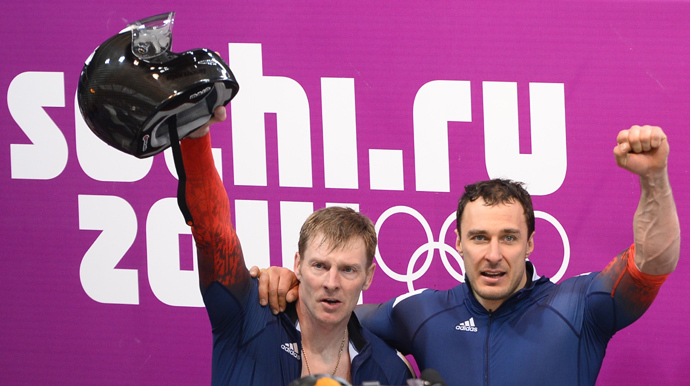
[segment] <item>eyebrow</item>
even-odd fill
[[[501,230],[500,234],[506,234],[517,235],[521,234],[520,230],[515,228],[508,228]],[[475,230],[471,229],[467,231],[467,236],[469,237],[477,235],[483,235],[488,234],[488,232],[484,230]]]
[[[468,230],[466,234],[469,237],[477,235],[482,235],[487,233],[486,231],[480,230]]]

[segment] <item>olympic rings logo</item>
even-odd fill
[[[424,217],[415,209],[405,206],[396,206],[390,208],[380,215],[375,225],[375,231],[379,233],[385,221],[394,214],[406,214],[415,218],[422,225],[428,241],[416,249],[410,258],[405,275],[398,273],[389,268],[384,261],[377,244],[375,257],[377,265],[391,278],[400,282],[406,282],[410,293],[415,291],[414,281],[420,278],[428,271],[434,256],[434,251],[438,250],[444,267],[453,278],[460,282],[464,282],[464,261],[456,250],[442,241],[455,220],[455,213],[451,213],[444,222],[438,235],[437,241],[435,240],[430,226]],[[563,242],[564,254],[562,263],[558,271],[550,280],[555,283],[563,277],[568,266],[570,258],[570,245],[566,232],[560,223],[552,216],[545,212],[535,211],[535,217],[548,221],[556,228]],[[456,260],[462,272],[457,272],[450,262],[448,254]],[[426,257],[421,267],[417,271],[413,271],[418,261],[426,251]]]

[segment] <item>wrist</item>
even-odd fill
[[[639,175],[640,184],[642,189],[659,189],[670,188],[670,183],[669,183],[667,167],[665,165],[663,168],[651,170]]]
[[[209,127],[204,127],[196,130],[190,133],[186,138],[193,139],[197,139],[206,136],[210,131]]]

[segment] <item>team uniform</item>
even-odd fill
[[[605,270],[568,279],[557,285],[544,276],[532,278],[534,267],[527,261],[528,282],[525,287],[514,294],[493,312],[487,311],[475,298],[469,285],[464,283],[446,291],[427,290],[402,296],[380,305],[365,306],[356,310],[363,325],[403,353],[413,355],[420,369],[431,368],[437,370],[449,385],[594,385],[600,370],[607,344],[615,333],[638,319],[651,304],[667,275],[653,276],[642,273],[634,264],[634,245],[612,260]]]
[[[230,220],[229,201],[223,185],[214,166],[211,150],[210,134],[201,138],[182,141],[182,151],[187,177],[187,202],[194,220],[193,232],[197,248],[202,294],[212,327],[213,343],[212,385],[285,385],[301,377],[301,336],[294,304],[285,312],[274,316],[268,307],[260,307],[258,300],[258,281],[250,277],[243,258],[240,244]],[[371,333],[362,327],[353,313],[348,324],[349,348],[351,363],[351,377],[353,384],[361,384],[366,381],[378,381],[383,385],[404,385],[411,373],[397,352]]]

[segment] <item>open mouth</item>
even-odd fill
[[[501,277],[505,275],[507,273],[503,272],[482,272],[481,275],[488,278],[496,279]]]
[[[334,305],[340,303],[340,301],[335,299],[323,299],[322,301],[330,305]]]

